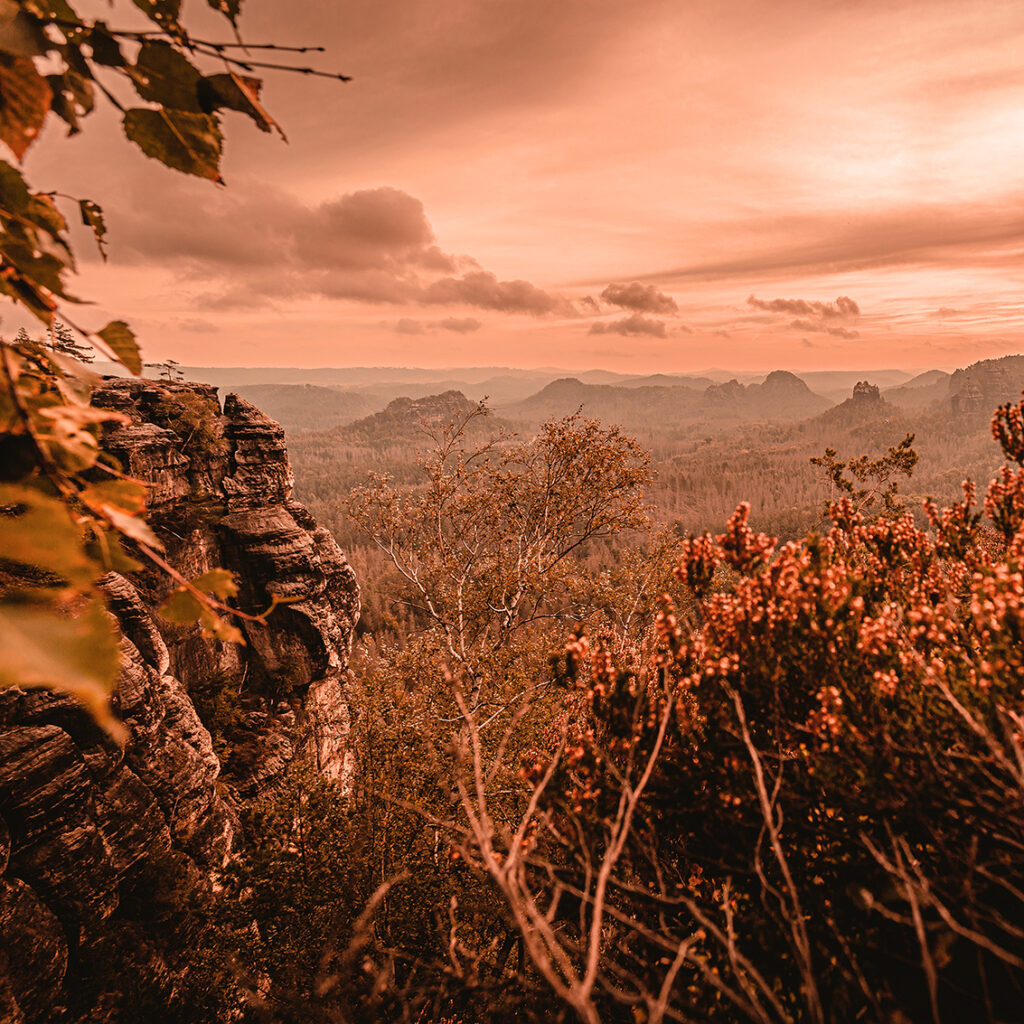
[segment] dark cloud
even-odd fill
[[[784,299],[762,300],[750,295],[747,300],[748,306],[768,312],[802,316],[819,317],[823,319],[856,319],[860,314],[860,309],[856,302],[847,296],[840,296],[833,302],[810,301],[798,299]]]
[[[483,325],[482,321],[474,318],[463,318],[449,317],[437,321],[437,326],[444,330],[460,333],[470,333],[479,330]]]
[[[928,315],[935,319],[949,319],[957,317],[961,315],[961,311],[954,308],[943,306]]]
[[[363,270],[368,269],[399,270],[415,267],[442,273],[451,273],[457,269],[456,258],[440,250],[421,201],[397,188],[382,187],[347,194],[317,207],[306,216],[298,218],[294,230],[294,251],[299,263],[304,266]]]
[[[495,274],[478,269],[456,277],[441,278],[426,286],[418,298],[422,302],[429,304],[454,305],[467,305],[507,313],[525,313],[537,316],[552,314],[567,316],[577,315],[577,310],[570,300],[548,292],[524,280],[499,281]]]
[[[138,220],[125,238],[135,261],[177,266],[186,280],[202,280],[207,290],[196,300],[199,309],[238,309],[275,299],[315,296],[372,303],[468,306],[510,314],[579,316],[573,301],[523,280],[502,281],[471,258],[445,252],[439,245],[420,200],[397,188],[383,187],[352,192],[310,209],[283,192],[262,190],[245,199],[215,206],[204,196],[189,223],[169,230],[156,224],[157,211],[145,206],[152,221]],[[466,317],[446,330],[467,332],[476,329]]]
[[[410,335],[418,335],[425,334],[427,330],[426,324],[418,320],[410,318],[400,318],[394,326],[395,333]]]
[[[664,322],[638,314],[634,314],[628,317],[609,322],[597,322],[591,325],[589,333],[594,335],[612,333],[627,336],[647,335],[663,338],[667,337],[667,328]]]
[[[831,326],[821,321],[805,319],[794,319],[788,324],[792,328],[812,332],[824,333],[850,340],[860,337],[858,331],[839,326]]]
[[[662,315],[678,314],[678,305],[672,297],[660,291],[653,285],[646,285],[635,281],[629,284],[609,284],[601,293],[601,298],[607,303],[638,312]]]

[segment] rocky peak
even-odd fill
[[[249,403],[231,394],[220,407],[215,387],[112,378],[96,389],[93,402],[128,415],[130,422],[106,434],[104,446],[130,475],[149,483],[148,517],[165,545],[169,562],[187,578],[219,566],[233,571],[239,587],[238,608],[262,613],[274,594],[294,599],[262,623],[241,621],[246,647],[204,638],[197,628],[172,625],[154,612],[173,584],[157,570],[105,577],[101,584],[121,630],[122,669],[115,701],[130,734],[123,749],[113,743],[74,700],[49,692],[0,691],[0,1020],[77,1019],[72,1005],[91,957],[106,957],[108,949],[131,950],[141,927],[142,941],[125,968],[173,985],[176,967],[174,928],[150,936],[133,916],[131,893],[156,876],[200,898],[212,871],[231,857],[239,832],[240,813],[249,802],[273,791],[289,764],[299,757],[329,777],[345,781],[350,771],[346,743],[348,720],[344,677],[359,612],[358,586],[336,541],[291,497],[293,480],[281,427]],[[229,722],[216,719],[226,699],[235,708]]]
[[[876,386],[867,381],[860,381],[854,384],[852,395],[852,400],[856,402],[863,402],[874,403],[882,401],[880,389]]]

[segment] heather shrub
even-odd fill
[[[785,546],[751,529],[742,505],[721,535],[690,538],[677,568],[697,602],[684,610],[666,596],[645,641],[622,649],[613,630],[577,636],[564,651],[564,678],[571,690],[566,712],[523,765],[530,798],[514,821],[500,820],[472,780],[488,767],[469,712],[460,797],[471,828],[464,856],[501,891],[536,973],[581,1020],[905,1021],[1019,1018],[1024,962],[1024,691],[1023,470],[1008,467],[988,490],[984,520],[966,483],[963,501],[941,510],[927,503],[927,531],[885,501],[884,514],[872,521],[847,493],[830,505],[828,529]],[[1009,461],[1024,462],[1021,406],[998,409],[992,429]]]

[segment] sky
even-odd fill
[[[225,188],[167,171],[122,139],[113,110],[100,112],[71,140],[53,118],[24,162],[33,184],[91,197],[105,207],[110,229],[110,260],[103,265],[76,234],[82,260],[75,291],[97,303],[79,318],[97,327],[117,315],[135,327],[147,358],[217,366],[495,365],[648,372],[958,366],[1024,349],[1024,61],[1024,3],[995,0],[633,0],[629,4],[594,0],[246,0],[240,28],[249,41],[323,45],[317,66],[353,76],[348,83],[268,71],[263,97],[289,141],[260,133],[242,115],[226,115]],[[199,0],[185,0],[195,25],[210,25]],[[207,37],[226,38],[214,22]],[[8,313],[4,331],[21,323]]]

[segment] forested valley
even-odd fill
[[[903,342],[921,357],[1018,349],[1016,181],[987,183],[1006,159],[1020,67],[1010,12],[907,7],[895,24],[882,5],[737,5],[366,5],[337,22],[335,4],[255,5],[260,42],[241,35],[242,0],[115,0],[109,5],[1,0],[0,159],[0,294],[28,326],[0,335],[0,1014],[10,1024],[930,1024],[1024,1020],[1024,355],[984,359],[954,369],[695,371],[696,352],[734,364],[874,362]],[[308,145],[300,159],[224,153],[228,117],[286,139],[263,102],[265,74]],[[495,341],[515,367],[308,368],[336,353],[476,353]],[[348,83],[315,33],[338,32],[367,84],[358,116],[331,94],[288,89]],[[605,351],[616,367],[690,366],[690,373],[523,369],[549,357],[580,367]],[[171,171],[208,185],[240,182],[228,203],[167,185]],[[81,135],[92,144],[23,159],[44,131]],[[246,366],[186,366],[214,336]],[[116,286],[80,257],[84,237],[123,268]],[[162,350],[143,353],[133,328],[105,308],[124,302]],[[108,219],[83,184],[104,187],[120,208]],[[71,283],[80,265],[98,302],[90,306]],[[1006,67],[976,72],[998,38]],[[949,104],[952,86],[982,103]]]

